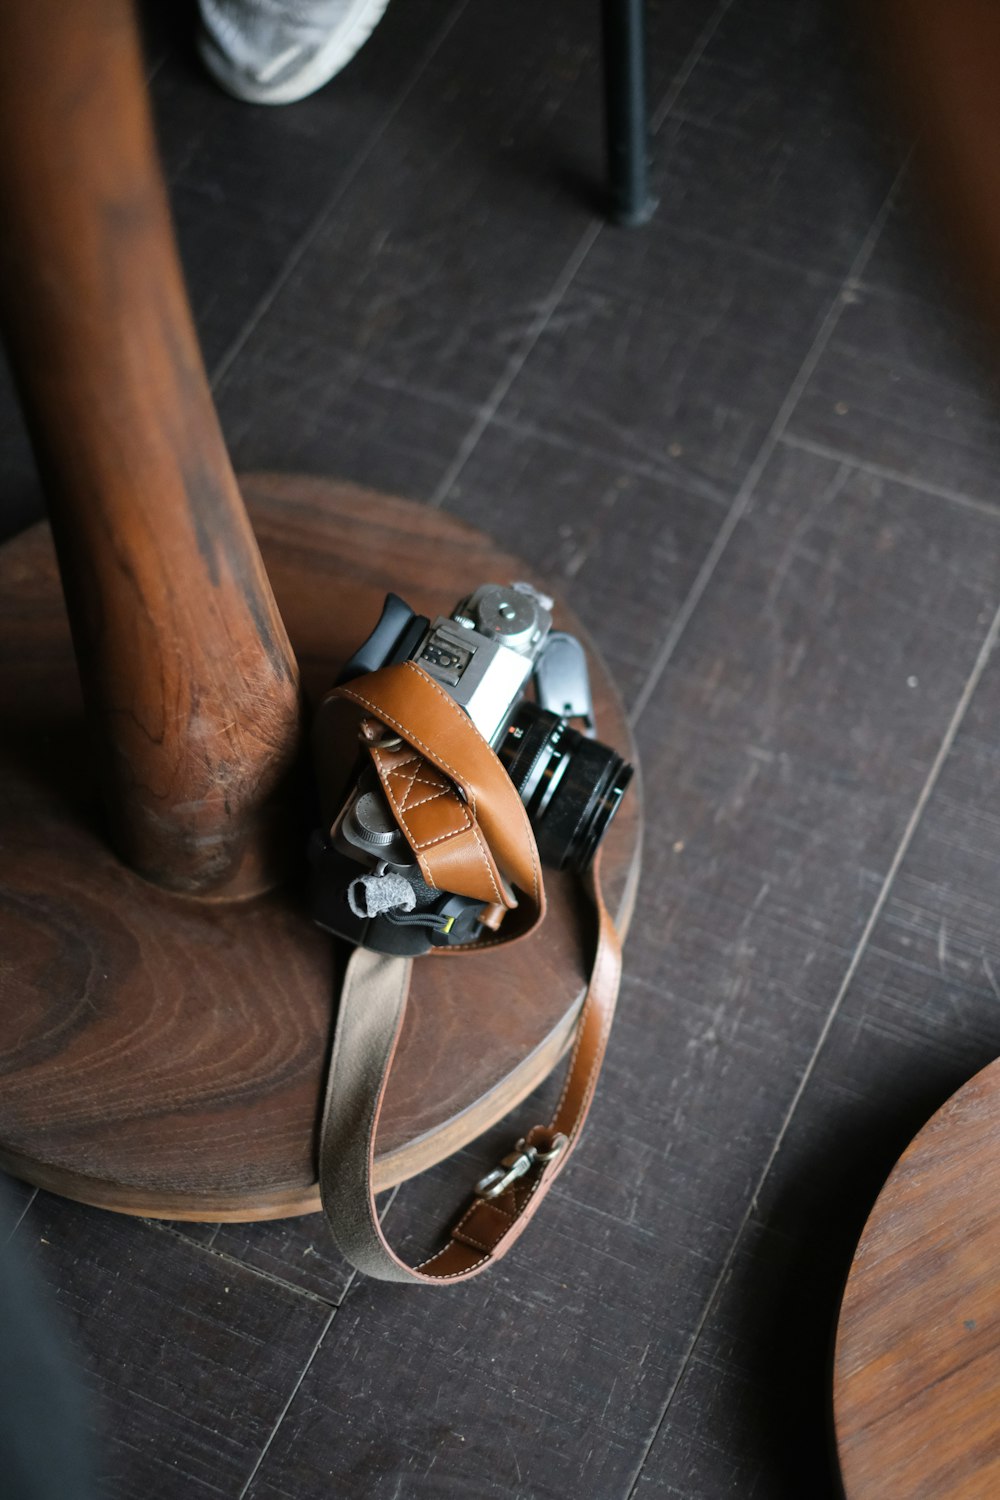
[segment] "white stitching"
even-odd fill
[[[406,760],[397,762],[390,767],[387,756],[382,762],[387,777],[397,777],[406,783],[406,790],[402,800],[402,806],[408,811],[450,794],[455,796],[454,787],[440,771],[424,758],[415,753]],[[411,794],[417,784],[432,788],[431,794],[416,801],[412,801]],[[418,771],[425,767],[432,771],[432,776],[421,776]],[[404,768],[414,764],[416,769],[411,773],[403,774]],[[372,746],[373,754],[379,747]]]
[[[401,825],[410,835],[416,848],[430,847],[465,830],[472,825],[472,820],[465,804],[456,795],[455,800],[455,807],[460,809],[466,820],[461,826],[440,837],[421,843],[413,836],[406,821],[406,808],[398,803],[396,794],[390,783],[392,774],[386,770],[383,784]],[[378,749],[374,748],[372,753],[381,772],[383,768]]]
[[[425,750],[432,764],[438,762],[449,771],[452,777],[465,791],[474,816],[476,811],[475,791],[445,758],[433,751],[420,737],[404,726],[400,720],[352,687],[345,687],[339,690],[343,696],[370,709],[381,720],[398,729],[405,739]],[[538,867],[536,843],[524,805],[515,793],[514,799],[526,833],[532,872],[533,896],[536,906],[540,904],[539,897],[540,874]],[[442,699],[466,730],[470,728],[476,733],[469,719],[453,700],[426,672],[411,661],[401,664],[413,672]],[[493,755],[491,748],[487,743],[486,748]]]
[[[598,915],[598,950],[588,989],[588,1001],[596,993],[603,977],[603,970],[610,963],[617,966],[621,952],[603,938],[605,923],[615,933],[614,925],[600,895],[596,868],[592,873],[593,893]],[[608,1006],[603,1017],[594,1058],[584,1088],[583,1101],[580,1113],[584,1113],[592,1096],[596,1075],[600,1069],[609,1036],[615,1008],[613,1000]],[[585,1002],[580,1018],[576,1042],[553,1119],[557,1120],[569,1091],[575,1065],[584,1037],[585,1027],[594,1008],[594,1004]],[[576,1135],[577,1129],[575,1123],[571,1135]],[[615,985],[615,999],[618,993]],[[598,965],[602,971],[598,975]]]
[[[396,717],[355,690],[345,686],[340,690],[345,697],[368,708],[381,720],[392,725],[410,742],[424,749],[433,765],[435,753],[418,735],[411,731]],[[450,773],[453,779],[466,790],[471,807],[475,810],[475,793],[473,788],[467,787],[464,778],[440,754],[437,758]]]
[[[448,795],[448,788],[439,788],[437,791],[416,801],[407,801],[406,810],[410,812],[418,808],[440,799]]]
[[[601,899],[597,868],[592,871],[593,893],[598,914],[598,950],[588,989],[588,999],[581,1012],[575,1045],[554,1118],[558,1118],[566,1098],[584,1036],[584,1030],[595,1009],[594,995],[603,984],[606,969],[617,967],[618,955],[614,944],[605,938],[605,923],[615,935],[615,926]],[[522,1221],[531,1201],[544,1183],[551,1183],[555,1173],[542,1171],[531,1185],[509,1226],[490,1250],[478,1244],[474,1247],[485,1249],[483,1256],[461,1271],[443,1274],[425,1273],[424,1268],[446,1253],[465,1220],[477,1205],[471,1205],[452,1230],[450,1244],[412,1269],[428,1280],[440,1282],[469,1277],[491,1260],[509,1235],[519,1236],[525,1227]],[[614,1003],[613,997],[604,1013],[595,1054],[585,1083],[580,1111],[569,1132],[569,1142],[560,1159],[559,1168],[564,1165],[579,1135],[581,1118],[586,1112],[593,1094],[595,1077],[601,1066],[613,1019]],[[490,1206],[506,1215],[495,1203]]]
[[[422,804],[410,802],[410,794],[416,784],[433,788],[432,797],[421,799],[426,802],[453,790],[446,777],[422,757],[415,753],[408,759],[390,766],[387,757],[384,761],[386,775],[397,777],[405,782],[407,789],[403,799],[404,806],[410,807]],[[421,767],[427,767],[434,773],[433,778],[419,775]],[[412,772],[405,772],[404,768],[412,764],[416,767]],[[373,752],[379,748],[372,746]]]
[[[430,782],[417,777],[401,775],[397,770],[386,765],[384,769],[384,776],[403,783],[403,790],[400,804],[407,810],[446,795],[450,792],[454,795],[454,790],[443,777],[437,782]],[[411,794],[418,781],[421,786],[429,786],[435,788],[431,793],[415,802],[411,800]]]
[[[493,891],[497,898],[498,904],[505,905],[502,894],[497,885],[486,845],[480,837],[478,828],[474,820],[471,825],[471,829],[478,846]]]
[[[466,1233],[464,1237],[460,1242],[485,1252],[488,1257],[491,1252],[491,1248],[487,1245],[475,1239]],[[452,1230],[452,1238],[455,1238],[456,1231]]]
[[[538,897],[540,878],[536,854],[536,844],[526,810],[518,795],[515,800],[528,836],[527,840],[532,868],[533,894],[536,905],[540,903]],[[411,661],[402,664],[412,670],[434,690],[461,718],[466,723],[471,722],[450,696],[425,672]],[[488,749],[492,752],[492,748],[487,745]]]
[[[476,842],[492,890],[499,904],[505,904],[495,878],[486,846],[481,838],[475,821],[465,804],[453,793],[454,805],[461,810],[465,817],[465,822],[460,826],[434,838],[422,841],[418,840],[406,820],[406,813],[409,809],[399,804],[390,782],[394,772],[384,766],[382,754],[377,746],[371,746],[371,752],[380,771],[384,771],[383,784],[402,827],[407,833],[416,851],[423,851],[456,837],[470,829]],[[441,794],[448,794],[449,788],[445,787]],[[429,802],[435,798],[422,799]]]

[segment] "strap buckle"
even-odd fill
[[[552,1139],[551,1145],[547,1151],[526,1143],[524,1137],[517,1141],[514,1151],[504,1157],[499,1165],[477,1182],[474,1191],[476,1197],[488,1201],[498,1197],[536,1165],[545,1165],[556,1159],[568,1145],[568,1136],[558,1132]]]

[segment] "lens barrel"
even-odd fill
[[[524,699],[513,714],[496,749],[527,810],[542,862],[558,869],[569,867],[583,873],[588,867],[633,775],[633,768],[613,750],[577,731],[565,719]]]

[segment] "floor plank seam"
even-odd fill
[[[593,220],[584,231],[542,305],[541,311],[529,328],[521,344],[511,357],[459,446],[455,456],[428,502],[433,509],[440,507],[468,462],[546,329],[603,228],[602,221]]]
[[[10,1244],[20,1227],[38,1195],[38,1189],[34,1188],[13,1225],[4,1239],[3,1244],[6,1245]]]
[[[458,447],[455,457],[431,496],[429,504],[436,508],[441,506],[478,446],[484,434],[495,420],[503,403],[551,321],[606,224],[604,217],[592,220],[560,271],[538,318],[528,331],[521,346],[511,358]],[[654,137],[690,78],[723,17],[734,0],[722,0],[696,40],[651,118],[650,135]]]
[[[298,1285],[215,1247],[212,1243],[192,1239],[172,1224],[144,1217],[141,1222],[163,1234],[169,1235],[189,1247],[306,1299],[335,1310],[341,1305],[341,1300],[335,1300]]]
[[[337,1307],[333,1306],[325,1323],[289,1394],[288,1398],[277,1418],[253,1467],[236,1499],[245,1500],[288,1413],[317,1355],[338,1311]]]
[[[210,375],[210,385],[216,398],[221,394],[233,365],[322,230],[327,219],[350,189],[367,161],[402,108],[409,96],[468,5],[469,0],[456,0],[456,4],[420,58],[415,68],[401,88],[381,121],[358,152],[342,179],[332,193],[324,202],[308,227],[292,248],[281,269],[257,303],[242,329],[217,362]]]
[[[726,14],[732,7],[734,0],[721,0],[715,10],[696,39],[687,57],[666,91],[663,98],[653,111],[650,120],[650,132],[655,137],[669,117],[671,117],[685,88]]]
[[[729,511],[672,623],[662,647],[629,713],[630,724],[635,729],[703,596],[772,456],[822,355],[827,347],[849,297],[873,251],[898,194],[907,167],[904,163],[860,247],[844,282],[833,301],[757,453],[737,491]]]
[[[599,463],[612,464],[626,474],[658,483],[668,483],[687,494],[726,510],[732,503],[733,487],[717,485],[677,466],[673,468],[623,456],[539,426],[521,417],[513,418],[498,414],[493,421],[493,429],[518,436],[529,437],[540,444],[570,452],[576,457],[594,458]]]
[[[907,167],[904,161],[861,245],[843,284],[831,306],[734,501],[729,513],[671,628],[660,655],[629,717],[635,726],[710,581],[711,577],[743,514],[765,466],[772,455],[806,385],[830,339],[849,296],[870,259],[901,188]],[[634,1500],[642,1474],[705,1327],[728,1276],[737,1249],[801,1093],[843,993],[843,986],[831,1007],[818,1044],[806,1068],[767,1163],[738,1226],[722,1266],[687,1344],[655,1425],[634,1472],[625,1500]],[[947,732],[930,774],[942,764],[949,740]],[[876,916],[887,890],[884,884],[872,909]],[[987,644],[1000,626],[1000,609],[987,636]],[[852,975],[860,956],[860,943],[847,970]],[[872,916],[863,931],[862,942],[870,934],[875,920]],[[922,792],[916,807],[922,812],[927,797]],[[967,706],[968,682],[958,708]],[[985,665],[985,642],[976,663]],[[916,824],[905,831],[904,840],[912,837]],[[957,731],[957,711],[948,729]],[[893,876],[898,864],[895,858],[889,869]],[[924,790],[928,797],[932,788],[928,780]]]
[[[857,472],[893,483],[925,495],[930,495],[993,520],[1000,519],[1000,507],[948,487],[925,481],[891,467],[853,456],[850,452],[791,434],[786,434],[780,439],[782,446],[845,464]]]
[[[718,1277],[688,1346],[652,1439],[641,1462],[627,1500],[633,1500],[646,1460],[667,1415],[670,1406],[693,1356],[695,1348],[717,1302],[730,1272],[738,1247],[757,1208],[761,1194],[777,1158],[835,1020],[863,957],[867,953],[869,940],[883,911],[903,861],[906,856],[983,673],[1000,636],[1000,609],[998,605],[980,648],[975,662],[877,896],[809,1061],[806,1066]]]
[[[973,697],[1000,636],[1000,604],[998,604],[973,666],[886,875],[813,1052],[783,1122],[753,1196],[747,1218],[756,1211],[759,1197],[773,1166],[835,1019],[865,953],[877,922],[884,909],[893,885],[919,826],[926,806],[935,788]]]

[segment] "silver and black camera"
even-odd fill
[[[340,683],[393,664],[414,660],[461,706],[497,754],[525,805],[542,861],[555,868],[587,869],[634,771],[615,751],[593,739],[593,716],[585,652],[575,636],[552,630],[551,600],[524,582],[507,585],[482,584],[448,615],[431,620],[415,614],[397,595],[388,595],[378,625],[341,672]],[[390,953],[418,954],[433,946],[468,944],[481,934],[484,903],[428,886],[387,802],[373,766],[359,758],[359,767],[328,835],[313,839],[314,915],[319,924],[354,943]],[[582,731],[568,721],[583,721]]]

